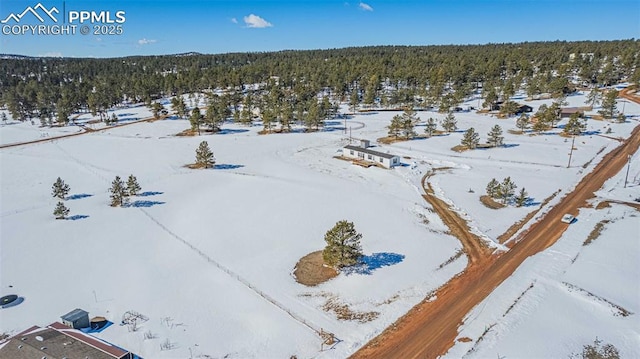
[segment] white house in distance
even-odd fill
[[[400,165],[400,160],[399,156],[387,153],[380,152],[370,149],[370,140],[360,140],[360,146],[352,145],[347,145],[342,150],[342,155],[346,158],[381,166],[385,168],[391,168]]]

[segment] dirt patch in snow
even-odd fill
[[[479,197],[481,202],[485,207],[487,207],[491,209],[500,209],[506,207],[506,205],[505,205],[494,200],[494,199],[487,195],[483,195]]]
[[[325,303],[322,308],[325,312],[334,312],[339,320],[357,321],[361,323],[369,322],[374,320],[378,317],[380,313],[375,311],[367,312],[360,312],[352,310],[347,304],[340,303],[337,297],[330,297]]]
[[[337,276],[337,272],[333,268],[326,266],[322,257],[322,251],[315,251],[301,258],[296,265],[293,274],[297,282],[309,286],[314,286],[327,281]]]

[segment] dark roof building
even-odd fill
[[[60,323],[56,322],[45,328],[34,326],[10,338],[0,345],[0,358],[23,359],[77,359],[133,359],[137,357],[123,349]]]
[[[89,327],[90,325],[89,317],[87,312],[78,308],[62,316],[61,315],[62,323],[72,328],[77,329]]]

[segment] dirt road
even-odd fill
[[[468,313],[516,270],[525,259],[547,248],[555,243],[566,229],[568,225],[561,223],[560,218],[566,213],[577,215],[578,211],[609,178],[617,173],[626,165],[627,155],[635,153],[640,145],[640,126],[637,126],[628,140],[605,156],[592,172],[583,178],[573,191],[567,195],[541,219],[516,239],[516,244],[509,251],[475,263],[471,263],[469,267],[438,290],[435,294],[437,299],[431,302],[424,300],[396,322],[354,354],[351,358],[435,358],[446,353],[454,344],[458,332],[458,328]]]
[[[88,130],[81,126],[84,131],[68,134],[57,136],[42,138],[36,140],[0,145],[0,149],[4,148],[8,148],[15,147],[32,144],[52,141],[72,137],[83,135],[90,133],[99,132],[108,130],[120,127],[128,126],[143,122],[146,122],[164,119],[167,116],[162,116],[158,118],[150,117],[143,119],[105,127],[100,129],[93,130]]]

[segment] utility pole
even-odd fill
[[[574,150],[575,134],[572,138],[572,142],[570,151],[569,155],[569,159],[568,163],[567,168],[569,168],[571,163],[573,148]]]
[[[632,157],[630,153],[628,156],[627,172],[626,170],[625,181],[624,188],[626,188],[627,187],[628,177],[630,167],[631,157]]]

